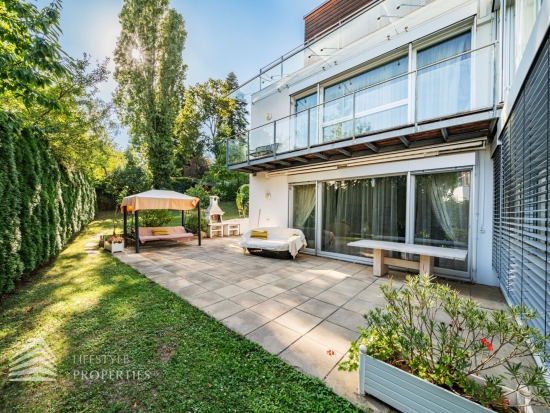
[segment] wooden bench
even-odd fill
[[[464,261],[467,256],[467,250],[411,244],[372,240],[361,240],[353,242],[347,244],[348,246],[373,249],[373,274],[380,277],[388,273],[388,265],[391,265],[408,268],[413,268],[422,273],[426,273],[432,275],[434,274],[434,257]],[[387,251],[395,251],[420,255],[420,262],[387,257]]]

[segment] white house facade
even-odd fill
[[[435,259],[436,276],[501,287],[509,302],[534,306],[545,316],[538,327],[547,332],[550,257],[548,253],[549,63],[548,35],[550,3],[540,0],[409,0],[356,1],[328,0],[305,17],[306,43],[261,70],[260,75],[240,87],[232,96],[250,103],[251,130],[227,140],[227,168],[250,173],[250,227],[276,226],[301,228],[309,242],[305,253],[372,265],[372,250],[348,246],[350,242],[364,239],[397,242],[467,250],[467,260]],[[414,272],[413,264],[408,269],[400,260],[419,261],[419,255],[391,252],[400,268]]]

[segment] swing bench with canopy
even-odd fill
[[[200,199],[173,191],[163,190],[152,190],[124,197],[121,204],[121,209],[123,213],[124,243],[126,247],[127,231],[127,213],[133,213],[135,217],[135,252],[139,253],[140,236],[139,217],[139,211],[148,210],[181,210],[182,214],[182,227],[178,227],[178,234],[153,237],[148,236],[148,240],[157,239],[193,238],[193,234],[187,232],[184,228],[184,211],[195,209],[196,206],[198,210],[198,245],[201,246],[201,216]]]

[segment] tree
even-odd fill
[[[176,136],[178,143],[178,153],[188,164],[191,158],[202,155],[208,151],[214,155],[215,161],[205,176],[210,182],[238,181],[243,184],[248,182],[247,175],[240,172],[227,171],[225,163],[225,139],[245,130],[248,126],[246,104],[227,97],[229,93],[238,87],[237,77],[231,71],[225,81],[210,79],[207,82],[190,87],[186,91],[184,105],[180,112],[176,121]]]
[[[181,99],[186,68],[182,55],[187,34],[184,28],[184,19],[176,10],[168,8],[169,0],[126,0],[119,16],[122,29],[114,54],[116,68],[114,76],[118,83],[114,100],[120,112],[122,123],[128,126],[133,145],[144,155],[153,177],[154,188],[171,188],[171,177],[174,172],[174,138],[173,134],[175,118],[182,104]]]
[[[24,106],[29,107],[37,104],[43,107],[53,107],[57,106],[57,101],[44,93],[44,88],[53,84],[68,72],[68,68],[61,62],[63,53],[58,42],[61,1],[59,0],[40,10],[35,5],[19,0],[5,0],[0,3],[0,59],[0,96],[5,97],[9,95]],[[1,99],[0,107],[4,106],[6,99]]]

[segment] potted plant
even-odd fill
[[[116,230],[118,222],[116,218],[116,209],[115,214],[113,220],[113,231],[112,235],[108,238],[104,236],[104,248],[112,253],[123,252],[124,248],[124,238],[116,234]]]
[[[123,252],[124,248],[124,238],[121,236],[114,235],[104,240],[104,249],[111,251],[111,253],[122,252]]]
[[[361,329],[361,338],[352,344],[349,360],[340,364],[339,370],[359,370],[359,392],[371,394],[403,412],[447,411],[460,412],[531,412],[530,405],[550,405],[550,395],[545,378],[548,370],[535,364],[524,364],[520,358],[536,355],[544,362],[548,360],[547,346],[550,336],[545,336],[531,324],[538,314],[524,306],[510,307],[509,311],[484,311],[473,299],[461,297],[458,292],[445,285],[435,283],[428,275],[407,276],[406,285],[399,291],[393,287],[393,281],[380,287],[387,304],[364,315],[367,327]],[[507,387],[503,384],[506,379],[514,385]],[[500,368],[500,374],[494,373]]]

